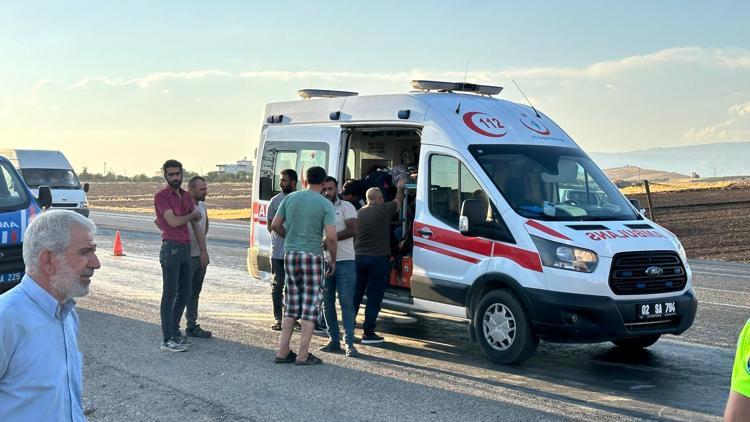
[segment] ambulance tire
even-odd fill
[[[485,354],[493,362],[503,364],[518,364],[529,358],[536,350],[539,343],[539,339],[532,330],[529,316],[525,308],[512,292],[505,289],[491,290],[482,297],[476,309],[473,324],[477,341]],[[500,335],[493,335],[493,326],[496,322],[489,320],[492,315],[504,322],[503,326],[512,328],[512,341],[508,341],[507,337]]]
[[[652,345],[658,341],[660,337],[660,333],[655,335],[650,335],[639,337],[614,340],[612,342],[621,349],[632,350],[644,349]]]

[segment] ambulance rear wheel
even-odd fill
[[[481,299],[475,311],[474,320],[474,326],[476,338],[483,351],[491,361],[503,364],[515,364],[520,363],[529,358],[536,350],[539,340],[532,330],[528,314],[518,299],[508,290],[501,289],[489,292]]]
[[[652,345],[658,341],[661,335],[657,334],[655,335],[651,335],[639,337],[631,338],[627,338],[615,340],[612,341],[615,345],[623,349],[641,349],[646,348]]]

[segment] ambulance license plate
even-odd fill
[[[16,272],[14,273],[8,273],[0,274],[0,283],[9,282],[20,282],[22,278],[23,274],[23,272]]]
[[[672,301],[667,302],[659,302],[644,304],[636,304],[636,313],[639,319],[646,319],[670,317],[676,315],[676,302]]]

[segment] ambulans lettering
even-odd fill
[[[605,231],[593,231],[585,233],[588,238],[595,241],[612,239],[627,238],[665,238],[665,236],[654,230],[633,229],[631,230],[621,230],[613,231],[609,230]]]
[[[508,130],[499,118],[480,112],[472,111],[474,112],[468,112],[463,115],[463,120],[467,127],[476,132],[484,136],[498,138],[505,136]]]
[[[0,221],[0,229],[20,229],[20,226],[16,223],[12,221]]]

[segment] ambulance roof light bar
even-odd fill
[[[356,96],[359,94],[357,92],[345,91],[329,90],[319,89],[302,89],[298,91],[298,95],[303,99],[318,98],[332,98],[352,96]]]
[[[499,94],[503,88],[498,86],[484,85],[470,83],[458,82],[432,81],[428,80],[412,80],[411,83],[413,89],[423,91],[454,92],[453,91],[476,93],[477,94],[490,96]]]

